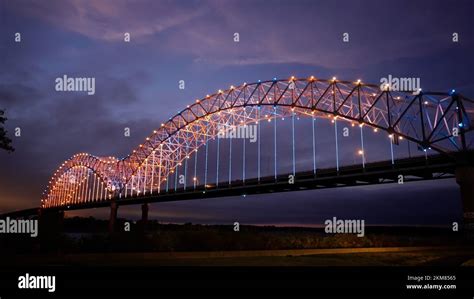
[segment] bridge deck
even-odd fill
[[[290,173],[283,175],[263,177],[259,179],[237,180],[228,183],[210,184],[184,188],[171,189],[157,193],[124,198],[113,198],[117,205],[133,205],[138,204],[223,197],[295,191],[352,186],[390,183],[397,182],[399,175],[403,175],[404,182],[450,178],[454,177],[456,167],[459,165],[459,159],[445,155],[438,155],[434,156],[409,158],[396,160],[394,164],[389,161],[367,163],[364,168],[360,165],[340,167],[339,172],[336,168],[318,169],[316,175],[311,171],[295,173],[293,185],[288,182]],[[91,202],[55,208],[50,208],[47,210],[73,210],[103,207],[109,207],[111,200],[99,202]],[[0,218],[11,217],[24,217],[38,214],[39,207],[30,209],[12,212],[0,215]],[[474,156],[471,151],[466,157]]]
[[[396,160],[394,165],[389,161],[376,162],[366,164],[364,169],[361,165],[340,167],[339,172],[336,168],[318,169],[316,175],[311,171],[295,173],[293,185],[289,183],[289,174],[278,175],[276,179],[272,176],[261,177],[260,179],[235,180],[230,183],[225,183],[201,185],[184,188],[169,189],[167,193],[163,190],[159,193],[123,198],[115,198],[117,205],[124,205],[198,199],[271,193],[351,186],[377,184],[398,182],[398,175],[404,175],[404,182],[450,178],[454,177],[456,162],[452,157],[441,155],[428,157],[419,157]],[[98,207],[105,207],[110,205],[110,201],[94,202],[66,206],[61,209],[67,210],[84,209]]]

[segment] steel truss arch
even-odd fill
[[[335,119],[339,119],[385,131],[395,140],[402,138],[415,143],[425,150],[429,148],[444,154],[466,150],[472,146],[466,139],[466,135],[473,130],[474,102],[457,93],[423,92],[393,91],[388,88],[382,89],[377,85],[349,81],[318,79],[312,77],[305,79],[297,79],[293,77],[288,80],[275,80],[261,81],[229,88],[197,100],[164,123],[156,130],[128,156],[121,160],[112,157],[100,158],[86,154],[79,154],[64,163],[85,163],[102,176],[110,187],[112,197],[117,198],[127,195],[127,191],[138,195],[159,190],[162,182],[184,161],[210,140],[215,139],[222,127],[242,125],[293,115]],[[45,203],[55,180],[54,175],[44,198]]]

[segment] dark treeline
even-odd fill
[[[24,235],[6,235],[0,236],[0,251],[20,253],[50,252],[58,253],[109,252],[143,252],[166,251],[210,251],[233,250],[264,250],[363,247],[418,246],[451,245],[459,244],[462,240],[462,232],[455,232],[446,228],[420,227],[366,227],[364,237],[358,237],[354,234],[326,234],[322,228],[277,227],[271,226],[251,226],[241,225],[238,232],[234,231],[234,225],[169,224],[161,224],[156,221],[149,221],[145,233],[140,222],[127,221],[120,218],[117,224],[117,232],[113,234],[108,233],[108,222],[104,220],[74,217],[64,219],[61,229],[62,233],[49,233],[40,230],[40,237],[34,238]],[[129,222],[129,231],[125,231],[126,223]]]

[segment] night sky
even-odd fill
[[[447,92],[452,89],[474,99],[473,71],[474,67],[474,2],[470,1],[128,1],[0,1],[0,108],[6,109],[7,127],[16,151],[12,153],[0,152],[0,213],[38,206],[41,195],[51,175],[63,161],[80,151],[102,156],[124,157],[164,121],[196,99],[233,85],[276,78],[301,77],[337,78],[378,84],[385,76],[419,77],[423,90]],[[366,220],[366,224],[416,225],[447,225],[461,218],[460,194],[455,180],[308,191],[293,193],[153,204],[149,216],[164,222],[223,223],[294,225],[319,225],[332,216]],[[65,74],[72,77],[96,77],[96,93],[92,96],[78,92],[56,92],[55,79]],[[137,218],[140,214],[140,205],[119,209],[119,216]],[[67,213],[73,215],[109,216],[107,208]],[[130,43],[124,42],[124,32],[132,34]],[[341,40],[345,31],[351,37],[347,44]],[[124,127],[131,128],[131,137],[124,137]],[[459,43],[452,42],[453,32],[459,33]],[[12,136],[16,127],[21,128],[21,137]],[[185,80],[185,90],[178,89],[179,80]],[[21,42],[15,42],[16,32],[21,33]],[[234,33],[239,33],[240,41],[234,43]]]

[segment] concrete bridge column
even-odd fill
[[[60,210],[52,209],[39,209],[38,213],[39,247],[38,249],[41,251],[52,252],[59,252],[61,243],[61,236],[63,229],[64,211]]]
[[[118,206],[116,202],[114,201],[113,201],[110,206],[111,210],[110,209],[109,227],[109,232],[112,233],[116,230],[115,229],[117,217]]]
[[[464,224],[463,226],[467,236],[471,239],[474,239],[474,166],[461,166],[456,169],[456,180],[460,187],[462,201],[463,211],[463,220]]]
[[[39,227],[40,234],[43,233],[49,235],[61,233],[62,229],[64,220],[64,211],[60,210],[55,210],[39,209],[38,213]]]
[[[145,231],[146,231],[148,219],[149,206],[148,203],[143,203],[141,207],[142,211],[142,216],[141,220],[142,230]]]

